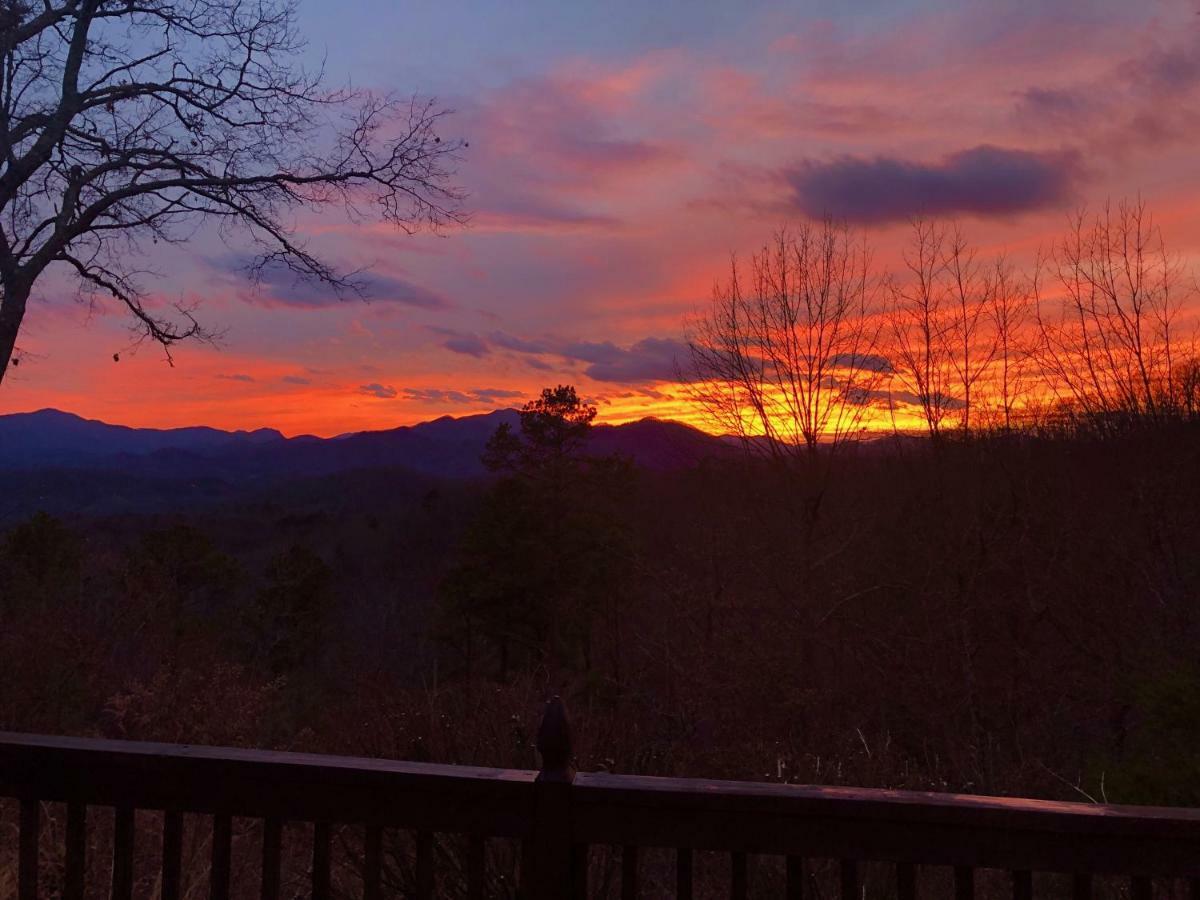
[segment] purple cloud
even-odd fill
[[[1181,45],[1166,48],[1158,47],[1147,53],[1140,54],[1119,67],[1118,74],[1137,83],[1145,90],[1155,95],[1175,95],[1189,91],[1200,82],[1200,50],[1193,36],[1189,41]]]
[[[679,376],[679,370],[688,356],[687,345],[674,339],[646,338],[624,349],[609,342],[598,343],[578,342],[566,346],[560,353],[564,356],[589,363],[583,373],[597,381],[631,384],[648,381],[675,381]]]
[[[545,341],[525,339],[499,331],[489,334],[489,342],[497,347],[515,352],[529,354],[540,354],[550,352],[550,348]]]
[[[350,279],[358,290],[340,293],[329,285],[312,278],[301,277],[281,263],[270,263],[251,272],[255,288],[245,297],[249,302],[268,307],[279,306],[312,309],[334,306],[346,299],[360,296],[366,300],[401,304],[426,309],[443,309],[452,305],[444,296],[406,280],[370,271],[359,272]],[[235,256],[214,261],[212,265],[219,270],[231,273],[243,274],[251,270],[251,260]]]
[[[550,227],[555,229],[604,227],[613,228],[621,224],[619,220],[611,216],[590,213],[555,202],[513,193],[513,188],[494,186],[487,191],[480,217],[483,223],[492,223],[507,227]]]
[[[555,356],[571,362],[586,363],[582,373],[597,381],[632,384],[650,381],[677,381],[680,366],[689,358],[687,345],[677,340],[651,337],[641,340],[628,347],[621,347],[609,341],[571,341],[550,337],[532,340],[501,332],[492,332],[478,355],[497,348],[523,355],[528,365],[541,371],[549,371],[554,368],[541,357]],[[432,330],[454,334],[437,328]],[[464,337],[455,334],[455,340]]]
[[[451,389],[423,388],[403,388],[403,399],[431,403],[452,403],[459,404],[482,403],[494,404],[501,400],[512,399],[524,396],[522,391],[491,388],[479,388],[463,391]]]
[[[1079,89],[1030,87],[1018,95],[1017,114],[1023,121],[1040,126],[1047,122],[1065,126],[1078,125],[1091,118],[1097,111],[1097,105],[1088,92]]]
[[[397,391],[394,387],[382,385],[378,383],[372,383],[359,386],[358,393],[380,399],[394,399],[397,395]]]
[[[946,156],[940,163],[920,163],[886,157],[867,159],[846,156],[826,163],[807,162],[785,174],[793,192],[792,203],[798,211],[812,217],[828,215],[856,223],[875,224],[897,221],[919,215],[968,214],[1006,214],[1055,206],[1069,200],[1079,175],[1078,157],[1069,153],[1042,153],[982,145]]]
[[[288,384],[297,385],[311,385],[311,380],[300,376],[290,375],[286,375],[281,378],[281,381]]]
[[[488,354],[490,349],[485,341],[474,335],[458,335],[448,338],[442,345],[447,349],[459,354],[480,358]]]
[[[611,342],[574,341],[566,344],[555,352],[565,357],[593,364],[611,364],[619,361],[624,351]]]
[[[877,354],[862,354],[844,353],[832,356],[829,360],[830,364],[837,367],[851,368],[883,374],[890,374],[896,371],[888,358]]]
[[[462,112],[465,119],[480,136],[480,147],[497,146],[521,152],[509,155],[514,164],[527,164],[541,179],[559,179],[579,183],[600,176],[622,175],[680,160],[680,148],[659,141],[654,134],[645,138],[627,135],[618,116],[594,97],[594,84],[568,77],[536,76],[513,82],[487,96],[482,104]]]
[[[482,400],[493,401],[518,398],[524,396],[524,392],[516,390],[499,389],[491,388],[486,388],[482,389],[474,389],[470,393],[478,399]]]
[[[219,374],[215,376],[219,379],[228,380],[246,383],[254,383],[256,380],[252,375],[238,373],[240,374]]]
[[[661,129],[651,126],[640,133],[596,81],[548,73],[519,79],[459,105],[458,119],[470,134],[477,164],[466,176],[474,215],[481,226],[496,225],[502,228],[611,229],[622,226],[621,218],[595,208],[596,195],[616,187],[625,180],[686,162],[684,148],[661,139]]]

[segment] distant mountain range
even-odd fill
[[[179,450],[202,453],[218,452],[286,440],[277,430],[264,428],[251,432],[239,431],[229,432],[207,427],[192,427],[162,430],[113,425],[53,409],[0,416],[0,466],[7,468],[42,468],[56,466],[78,467],[98,460],[126,455],[144,455],[165,450]]]
[[[457,418],[447,416],[426,423],[379,431],[366,431],[326,439],[310,436],[287,438],[274,429],[230,432],[212,428],[144,429],[110,424],[51,409],[0,416],[0,473],[94,470],[159,479],[213,479],[224,482],[275,482],[281,479],[312,477],[360,469],[397,467],[436,478],[476,477],[485,473],[479,458],[487,440],[501,423],[517,424],[519,413],[511,409]],[[588,451],[594,455],[622,454],[643,467],[662,470],[686,467],[707,456],[727,452],[727,442],[678,422],[647,419],[625,424],[594,426]]]

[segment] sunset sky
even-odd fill
[[[571,383],[599,405],[601,421],[686,414],[673,381],[687,314],[704,303],[732,253],[751,253],[780,225],[830,213],[866,230],[882,266],[894,265],[906,218],[920,212],[956,217],[985,252],[1005,248],[1020,262],[1061,230],[1071,209],[1141,193],[1175,249],[1188,260],[1200,256],[1200,16],[1195,3],[707,2],[322,2],[304,0],[301,19],[314,62],[324,55],[330,83],[435,97],[454,112],[441,133],[471,142],[458,168],[471,224],[442,234],[410,236],[333,211],[297,223],[315,250],[347,270],[369,265],[370,301],[340,300],[324,288],[270,275],[253,291],[240,271],[245,257],[208,231],[143,263],[163,277],[143,280],[162,301],[199,301],[202,321],[224,333],[218,346],[182,346],[171,369],[153,345],[129,353],[128,321],[115,304],[83,304],[66,281],[47,280],[36,295],[21,336],[22,364],[0,387],[0,413],[54,407],[107,421],[142,426],[208,425],[330,435],[518,405],[548,384]]]

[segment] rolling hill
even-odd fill
[[[323,438],[308,435],[286,438],[273,428],[229,432],[212,428],[144,429],[115,425],[47,408],[41,411],[0,416],[0,470],[87,469],[130,472],[155,477],[214,477],[251,479],[317,475],[354,469],[398,466],[436,477],[473,477],[484,473],[479,457],[487,440],[501,423],[517,424],[518,412],[508,409],[457,418],[448,416],[416,425]],[[678,422],[645,419],[620,425],[596,425],[588,451],[597,455],[620,454],[649,469],[682,468],[723,450],[725,444],[719,439]]]

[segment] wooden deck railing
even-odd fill
[[[839,860],[841,900],[859,898],[863,862],[893,863],[897,900],[913,900],[920,892],[920,866],[952,867],[955,900],[972,899],[976,868],[1008,870],[1014,900],[1031,900],[1034,872],[1067,873],[1075,900],[1091,897],[1093,875],[1127,877],[1132,900],[1150,900],[1156,879],[1186,880],[1193,900],[1200,900],[1200,810],[1067,803],[931,793],[574,773],[566,713],[557,699],[549,704],[538,737],[541,772],[438,765],[328,756],[0,733],[0,795],[20,800],[18,874],[19,900],[38,897],[39,821],[43,802],[66,803],[64,898],[83,898],[88,807],[113,807],[111,897],[121,900],[132,897],[135,810],[162,810],[161,897],[180,898],[183,814],[211,815],[210,897],[228,898],[231,887],[231,823],[236,816],[263,820],[261,898],[279,899],[282,824],[286,821],[312,822],[311,895],[319,900],[330,896],[331,824],[363,826],[362,883],[366,900],[381,897],[381,841],[384,828],[408,829],[415,834],[414,897],[434,897],[434,833],[465,834],[467,896],[484,897],[484,844],[490,837],[520,841],[523,895],[536,900],[587,896],[587,848],[597,845],[621,846],[622,898],[639,897],[639,851],[645,848],[675,848],[677,898],[692,897],[694,852],[728,853],[730,897],[764,896],[750,887],[749,857],[765,853],[786,857],[786,898],[801,898],[806,859]]]

